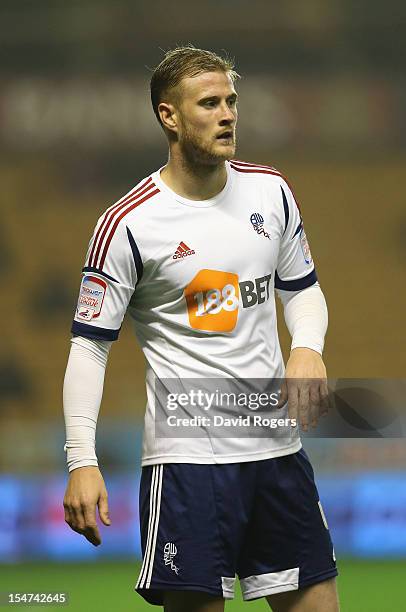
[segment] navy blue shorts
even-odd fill
[[[313,469],[305,452],[302,448],[298,453],[266,460],[220,465],[180,464],[161,464],[143,468],[140,489],[140,514],[143,563],[135,590],[152,604],[163,605],[163,591],[168,590],[200,591],[228,599],[233,599],[236,573],[239,577],[244,600],[249,600],[303,587],[337,576],[333,546],[314,480]]]

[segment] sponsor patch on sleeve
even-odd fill
[[[308,264],[312,263],[312,256],[310,250],[309,244],[304,229],[302,228],[300,232],[300,239],[301,247],[305,262]]]
[[[82,280],[78,301],[76,316],[81,319],[88,321],[99,316],[102,308],[105,295],[107,288],[107,283],[100,278],[90,275],[85,275]]]

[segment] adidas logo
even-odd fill
[[[194,255],[195,251],[191,249],[182,241],[181,241],[173,257],[174,260],[183,258],[187,256]]]

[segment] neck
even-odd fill
[[[163,168],[160,176],[166,185],[176,193],[182,197],[193,200],[205,200],[215,197],[225,186],[227,179],[227,173],[224,161],[212,165],[192,163],[183,156],[178,156],[170,152],[168,164]]]

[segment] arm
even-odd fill
[[[284,180],[281,185],[281,211],[283,210],[282,224],[283,230],[275,280],[275,288],[284,306],[284,314],[286,323],[292,338],[291,354],[286,366],[285,380],[281,390],[280,405],[284,405],[288,399],[289,417],[297,419],[299,413],[301,426],[306,432],[310,420],[313,427],[317,424],[319,414],[325,414],[328,409],[326,371],[321,355],[324,345],[324,338],[327,328],[328,318],[326,302],[317,280],[316,272],[304,229],[301,213],[289,186]]]
[[[292,291],[276,290],[284,308],[284,315],[286,324],[292,338],[291,350],[301,347],[305,347],[314,351],[321,355],[324,347],[324,338],[327,330],[328,322],[328,314],[326,300],[318,282],[300,291]]]
[[[292,338],[291,352],[286,366],[285,379],[282,389],[279,403],[280,407],[289,399],[289,417],[297,419],[299,411],[301,427],[306,431],[310,420],[312,427],[316,427],[319,415],[327,414],[328,406],[327,373],[322,357],[324,342],[324,337],[327,330],[328,318],[326,301],[318,283],[300,291],[293,292],[277,290],[284,307],[285,322]]]
[[[286,379],[282,387],[280,405],[284,404],[289,396],[289,414],[291,418],[297,418],[299,411],[301,427],[306,431],[310,421],[313,428],[317,425],[318,417],[327,413],[328,409],[328,394],[326,376],[326,369],[322,359],[322,352],[324,345],[324,338],[328,323],[328,313],[325,298],[318,283],[301,291],[293,292],[277,290],[279,296],[284,306],[285,322],[292,337],[291,352],[286,368]]]
[[[69,479],[64,499],[65,519],[72,529],[82,534],[95,546],[101,543],[96,521],[96,504],[102,521],[106,525],[110,525],[108,514],[107,491],[99,469],[95,449],[95,433],[98,414],[102,396],[106,363],[112,342],[117,339],[126,310],[142,270],[142,263],[134,260],[134,239],[125,224],[113,224],[101,260],[96,257],[103,242],[102,227],[108,228],[108,214],[100,218],[88,248],[76,312],[72,326],[73,339],[65,376],[63,397],[66,428],[66,445]]]
[[[107,493],[103,478],[99,470],[95,449],[95,436],[97,420],[102,396],[106,364],[111,342],[74,336],[72,340],[71,349],[65,375],[63,393],[64,416],[65,420],[67,461],[70,475],[63,503],[65,512],[65,520],[73,530],[85,536],[87,540],[96,546],[100,544],[101,540],[96,521],[96,505],[102,522],[108,527],[110,522],[108,511]]]

